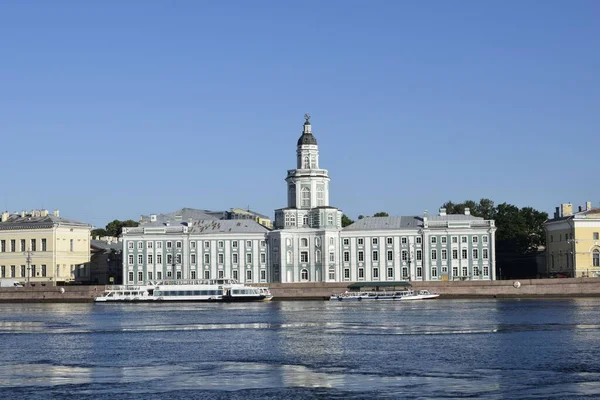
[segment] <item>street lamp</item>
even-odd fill
[[[30,278],[31,272],[30,274],[31,268],[31,257],[33,253],[31,250],[28,250],[24,252],[26,256],[27,270],[27,283],[29,287],[30,282]]]

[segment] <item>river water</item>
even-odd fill
[[[281,302],[242,304],[0,304],[0,398],[148,399],[282,399],[327,398],[351,399],[374,398],[487,398],[491,399],[554,398],[600,398],[600,299],[520,300],[438,300],[417,302]]]

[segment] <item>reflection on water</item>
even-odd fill
[[[333,397],[400,397],[557,398],[600,395],[600,362],[596,356],[595,345],[600,338],[600,301],[593,299],[573,300],[472,300],[443,300],[428,302],[371,304],[328,302],[280,302],[230,305],[214,304],[93,305],[87,304],[0,305],[0,391],[9,395],[64,396],[75,393],[92,396],[127,394],[128,398],[173,395],[180,392],[189,394],[243,393],[243,398],[324,396]]]

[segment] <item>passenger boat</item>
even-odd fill
[[[347,301],[376,300],[390,300],[401,301],[436,299],[440,295],[436,293],[432,293],[427,290],[419,290],[415,292],[411,289],[398,291],[360,291],[356,292],[352,291],[347,291],[341,294],[335,294],[331,296],[330,300]]]
[[[241,284],[232,279],[214,279],[212,280],[201,280],[150,282],[146,285],[115,285],[107,286],[103,295],[95,298],[95,302],[132,302],[155,301],[174,301],[235,302],[270,301],[273,297],[267,287],[253,287]]]

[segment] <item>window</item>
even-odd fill
[[[6,267],[4,266],[0,266],[0,276],[1,278],[5,278],[6,276]]]
[[[329,261],[331,262],[335,262],[335,254],[334,252],[330,252],[329,255]]]
[[[329,280],[335,280],[335,269],[334,267],[330,267],[328,271],[329,271]]]
[[[10,277],[16,277],[16,266],[12,265],[10,268]],[[42,276],[45,276],[45,272],[44,275]],[[45,266],[42,267],[45,268]]]
[[[204,279],[210,279],[210,272],[209,270],[205,270],[203,273],[204,275]]]
[[[488,236],[482,236],[482,242],[484,243],[488,243]]]
[[[305,156],[304,158],[303,156],[303,161],[302,168],[305,169],[309,169],[310,167],[310,160],[309,156]]]
[[[31,239],[30,248],[31,251],[37,251],[37,243],[36,239]]]
[[[26,241],[27,240],[24,239],[20,240],[20,250],[23,252],[27,250],[26,247]]]
[[[360,279],[364,279],[364,268],[358,268],[358,278]]]
[[[598,239],[599,241],[599,232],[593,232],[593,240],[597,241]]]
[[[162,278],[162,271],[157,271],[156,274],[158,280],[161,280]]]
[[[260,262],[261,264],[265,264],[266,262],[266,253],[260,253]],[[317,252],[319,255],[319,262],[320,260],[320,253],[318,250]]]
[[[462,275],[463,277],[467,277],[468,275],[468,267],[463,267],[462,270]]]
[[[318,237],[316,237],[315,240],[315,245],[316,247],[320,247],[321,243],[321,239]]]
[[[252,248],[252,242],[251,240],[247,240],[246,243],[246,247],[248,248]]]
[[[329,244],[330,246],[334,246],[335,244],[334,238],[332,237],[330,237]]]
[[[452,236],[451,238],[451,242],[455,244],[458,243],[458,237],[456,236]]]
[[[219,253],[217,256],[218,260],[218,264],[221,265],[224,263],[224,255],[223,253]]]
[[[304,247],[308,247],[308,239],[306,238],[301,238],[301,246]]]
[[[246,253],[246,264],[251,264],[252,262],[252,254],[250,253]]]
[[[357,240],[357,244],[360,246],[364,245],[364,239],[362,238],[358,238]]]
[[[417,261],[422,261],[422,250],[417,250],[416,253],[416,257]]]
[[[138,256],[138,264],[143,264],[143,256],[144,255],[140,254]]]
[[[238,255],[237,253],[233,253],[232,256],[232,263],[234,264],[238,264]]]
[[[303,263],[308,263],[308,252],[306,251],[302,251],[300,254],[300,262]]]
[[[321,187],[320,186],[317,190],[317,205],[319,206],[323,206],[325,205],[324,198],[324,189]]]
[[[171,277],[172,279],[173,274],[172,276],[172,271],[170,270],[168,270],[166,276],[166,277],[170,279]]]
[[[374,245],[378,245],[378,238],[374,237],[373,239],[372,237],[372,244]]]
[[[431,244],[437,244],[437,237],[433,236],[431,238]]]
[[[415,238],[416,245],[417,244],[422,244],[422,238],[419,236]]]
[[[401,240],[401,244],[405,245],[406,244],[407,244],[408,239],[406,238],[408,237],[402,237]]]
[[[358,260],[359,262],[363,262],[364,260],[364,253],[363,251],[359,251],[358,254]]]
[[[246,270],[246,280],[247,282],[251,282],[252,280],[252,270]]]
[[[182,258],[181,253],[177,253],[179,254],[176,254],[176,264],[181,264],[182,262]]]
[[[458,259],[458,250],[456,249],[452,249],[452,259],[454,260]]]
[[[10,250],[11,252],[15,252],[16,250],[16,242],[13,238],[11,241],[10,239]]]
[[[372,260],[376,262],[377,260],[378,262],[378,251],[373,251],[372,254]]]
[[[1,240],[0,243],[0,251],[2,252],[6,252],[6,242],[5,240]]]
[[[446,244],[447,242],[447,237],[443,236],[442,238],[441,236],[441,242],[442,244]]]
[[[462,249],[462,259],[467,259],[468,256],[467,249]]]
[[[476,249],[472,249],[472,258],[475,260],[479,259],[478,258],[478,249],[474,248]]]
[[[162,242],[158,241],[156,243],[156,248],[158,249],[162,249]]]
[[[402,277],[403,279],[407,279],[408,277],[408,268],[404,267],[402,269]]]
[[[392,237],[388,237],[387,239],[386,237],[386,242],[388,245],[392,245],[393,243],[393,239]]]
[[[71,252],[74,251],[74,239],[70,239],[70,250]]]
[[[138,274],[138,282],[143,282],[143,272],[139,271]]]
[[[402,262],[403,261],[407,261],[408,259],[408,252],[406,250],[402,250],[401,255]],[[417,255],[421,253],[417,252]]]
[[[349,280],[350,278],[350,270],[349,268],[345,268],[344,271],[344,280]]]
[[[232,241],[232,248],[238,248],[238,241]]]
[[[301,280],[304,281],[308,281],[308,270],[306,269],[302,269],[301,272]]]
[[[153,243],[152,241],[148,241],[147,243],[147,247],[148,249],[152,249],[153,247]]]
[[[218,270],[217,273],[217,278],[220,279],[224,278],[224,271],[222,270]]]
[[[134,280],[134,275],[133,271],[130,271],[128,274],[128,280],[129,282],[133,282]]]
[[[462,236],[461,239],[461,243],[467,243],[467,236]]]
[[[156,255],[156,260],[157,264],[162,264],[162,253],[161,255],[160,253]]]
[[[134,243],[133,241],[129,241],[128,244],[128,249],[133,249],[134,247]]]
[[[172,265],[173,263],[173,258],[172,254],[167,254],[167,256],[166,260],[168,265]]]
[[[416,275],[418,278],[422,278],[422,267],[417,267],[416,271]]]
[[[205,249],[209,249],[210,247],[210,242],[208,241],[204,241],[204,247]]]
[[[348,238],[344,238],[343,241],[343,245],[347,246],[348,244],[349,246],[349,240]]]
[[[433,249],[432,251],[431,249],[431,260],[433,261],[437,260],[437,250]]]
[[[447,260],[447,251],[446,249],[442,249],[441,252],[441,256],[442,260]]]
[[[204,254],[204,262],[205,264],[209,264],[210,262],[210,255],[208,254]],[[169,255],[168,256],[169,258]]]
[[[147,263],[149,264],[153,264],[153,256],[152,254],[148,254],[147,257]]]
[[[47,251],[47,240],[45,239],[41,239],[41,251]]]
[[[454,277],[458,276],[458,267],[453,267],[452,270],[452,276],[454,276]]]
[[[172,247],[172,243],[171,241],[167,241],[166,244],[167,249],[171,249]]]
[[[232,273],[232,278],[235,280],[239,279],[238,278],[238,272],[237,270],[233,270]]]
[[[224,242],[222,241],[218,241],[218,247],[219,249],[223,249],[224,247]]]
[[[260,242],[260,246],[261,248],[265,248],[266,246],[266,242],[265,240],[261,240]]]
[[[348,251],[344,251],[343,256],[343,257],[344,262],[348,262],[350,261],[349,257],[350,259],[349,253]]]
[[[190,278],[193,280],[197,279],[196,278],[196,272],[197,271],[194,270],[190,271]]]
[[[600,265],[600,251],[597,249],[593,251],[592,260],[593,258],[593,266],[595,267],[599,267]]]
[[[482,257],[483,259],[487,259],[489,258],[488,253],[488,249],[482,249]]]
[[[431,270],[431,274],[432,278],[437,278],[438,274],[437,271],[437,267],[433,267]]]
[[[388,267],[387,270],[387,278],[389,279],[393,278],[394,274],[393,273],[393,269],[392,267]]]
[[[128,259],[128,263],[129,265],[133,265],[134,261],[134,256],[133,254],[129,254]]]
[[[176,248],[180,249],[181,247],[182,249],[182,243],[181,241],[177,241],[176,244]]]
[[[196,243],[195,241],[191,241],[190,243],[190,247],[191,249],[195,249],[196,247]]]
[[[473,269],[474,272],[474,276],[480,276],[479,266],[478,268],[478,266],[474,266]]]
[[[387,252],[387,261],[393,261],[393,251],[389,250]]]
[[[476,244],[477,242],[478,244],[478,237],[474,235],[472,238],[472,243]]]
[[[266,269],[265,271],[264,269],[260,271],[260,276],[261,282],[267,281],[266,280]],[[219,271],[222,272],[224,271]]]
[[[372,276],[373,274],[373,279],[377,280],[379,277],[379,270],[376,266],[376,268],[375,269],[374,267],[372,272],[373,272]]]
[[[303,218],[303,226],[309,226],[309,219],[308,215],[304,215]]]
[[[148,279],[150,282],[153,278],[153,272],[150,271],[146,274],[148,275]]]
[[[484,266],[483,269],[483,275],[485,276],[489,276],[489,268],[488,266]]]
[[[196,264],[196,254],[191,254],[190,257],[190,263],[192,264]]]
[[[306,188],[308,187],[303,187],[301,190],[301,201],[302,207],[309,208],[310,208],[310,189]]]

